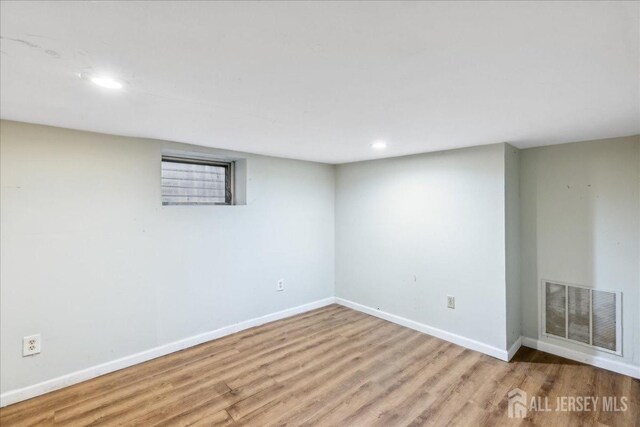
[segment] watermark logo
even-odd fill
[[[612,412],[625,412],[628,408],[628,398],[625,396],[620,397],[616,396],[558,396],[554,399],[544,396],[533,396],[529,397],[525,391],[518,388],[515,388],[508,392],[507,396],[508,400],[508,414],[509,418],[525,418],[531,412],[589,412],[593,411]]]
[[[508,392],[508,416],[511,418],[523,418],[527,416],[527,403],[528,401],[526,392],[518,388],[516,388]]]

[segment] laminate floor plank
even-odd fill
[[[238,426],[443,426],[640,426],[640,380],[522,347],[509,363],[335,304],[246,330],[0,409],[1,426]],[[525,418],[509,419],[507,393],[516,387],[556,408],[557,399],[567,396],[592,396],[600,399],[617,397],[614,410],[604,410],[601,402],[589,411],[530,411]]]

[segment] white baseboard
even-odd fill
[[[336,303],[353,309],[397,324],[453,343],[491,356],[505,361],[509,361],[509,352],[505,350],[468,338],[439,329],[431,326],[373,308],[341,298],[336,297]]]
[[[254,327],[299,314],[335,303],[335,297],[331,297],[323,299],[231,325],[215,330],[166,344],[141,352],[68,374],[26,387],[6,392],[0,395],[0,407],[2,407],[28,399],[84,381],[131,366],[219,338]]]
[[[640,367],[633,365],[583,353],[546,342],[526,337],[519,338],[507,351],[412,320],[340,298],[329,297],[324,299],[252,319],[170,343],[128,356],[22,388],[6,392],[0,395],[0,407],[2,407],[28,399],[137,364],[241,331],[336,303],[374,316],[442,339],[467,348],[507,361],[513,357],[521,345],[636,378],[640,379]]]
[[[519,337],[513,345],[509,348],[508,353],[508,360],[511,360],[516,353],[520,348],[522,345],[522,337]]]
[[[594,366],[632,377],[640,379],[640,367],[626,363],[616,361],[599,356],[590,355],[582,352],[573,350],[547,342],[527,337],[522,337],[522,345],[535,349],[562,357]]]

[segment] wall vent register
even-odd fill
[[[161,192],[163,205],[230,205],[234,203],[233,194],[234,162],[170,156],[162,156],[161,169]]]
[[[578,286],[547,281],[542,282],[542,325],[543,335],[555,337],[621,355],[621,312],[620,308],[621,292],[599,290]]]

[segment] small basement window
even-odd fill
[[[234,162],[172,156],[162,156],[161,177],[161,192],[163,205],[230,205],[234,203],[233,191],[234,169]]]

